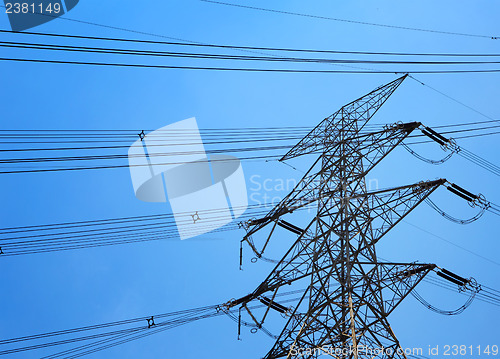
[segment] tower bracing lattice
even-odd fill
[[[287,313],[287,323],[264,358],[299,357],[315,357],[328,354],[340,358],[393,358],[404,357],[399,343],[386,318],[412,290],[437,265],[429,264],[380,262],[377,257],[375,246],[378,241],[446,180],[442,179],[417,183],[389,189],[368,191],[365,181],[367,173],[404,140],[420,123],[402,123],[386,126],[383,130],[371,132],[364,130],[365,125],[405,79],[403,76],[346,105],[319,124],[283,157],[282,161],[308,154],[318,154],[317,159],[292,191],[264,217],[247,222],[247,233],[243,240],[249,244],[257,257],[261,257],[277,225],[283,227],[298,237],[267,277],[253,292],[239,299],[228,301],[226,308],[240,307],[246,309],[259,328],[263,328],[263,322],[270,308],[285,313],[287,309],[274,300],[282,288],[300,280],[307,283],[299,303],[291,313]],[[312,204],[318,207],[315,215],[303,229],[286,221],[281,217]],[[247,303],[257,300],[267,305],[268,309],[260,321],[248,308]],[[265,227],[272,227],[266,243],[260,252],[252,237]],[[366,349],[380,349],[375,355]]]

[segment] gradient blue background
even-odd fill
[[[157,128],[195,115],[201,128],[288,126],[313,126],[342,105],[395,78],[395,75],[349,75],[219,72],[95,67],[1,62],[2,129],[104,129]],[[238,271],[238,249],[242,231],[207,235],[207,240],[194,242],[166,241],[0,259],[0,338],[5,338],[215,304],[249,293],[262,280],[270,268],[262,263],[252,265],[247,254],[244,271]],[[192,1],[128,1],[82,1],[66,17],[193,41],[245,45],[350,50],[428,52],[498,52],[500,41],[390,29],[252,11]],[[9,175],[0,176],[1,227],[168,213],[168,205],[139,202],[134,196],[128,169]],[[498,17],[500,4],[492,1],[349,2],[251,1],[250,5],[363,21],[471,33],[499,35]],[[267,336],[243,331],[243,341],[236,341],[236,324],[224,317],[197,322],[90,356],[96,358],[261,358],[273,343]],[[466,312],[453,318],[431,313],[410,296],[389,318],[393,329],[404,347],[424,347],[448,344],[483,345],[499,344],[499,308],[476,300]],[[433,262],[495,288],[500,288],[497,266],[402,222],[379,245],[379,255],[392,260]],[[370,175],[383,187],[445,177],[500,204],[496,176],[456,156],[443,166],[431,166],[419,161],[399,148]],[[373,119],[373,123],[421,121],[429,126],[480,121],[485,118],[408,79]],[[407,221],[500,263],[497,217],[489,214],[467,227],[448,222],[424,204],[407,217]],[[498,95],[500,75],[496,74],[418,75],[420,80],[495,118],[500,118]],[[156,39],[116,30],[57,19],[35,29],[42,32]],[[279,163],[249,162],[243,164],[247,179],[256,174],[265,178],[297,178],[301,174]],[[451,310],[464,301],[464,297],[423,283],[418,291],[435,305]],[[498,137],[491,136],[459,141],[466,148],[494,162],[498,161]],[[466,204],[440,188],[432,198],[455,215],[469,216],[473,213]],[[418,148],[436,158],[443,154],[437,145],[430,144]],[[0,29],[10,29],[5,13],[0,16]],[[25,353],[18,358],[40,357],[38,353]],[[0,55],[25,54],[1,49]],[[307,169],[306,161],[297,161],[298,168]],[[169,64],[193,64],[178,59]],[[248,180],[249,194],[254,185]]]

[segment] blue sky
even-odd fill
[[[353,75],[220,72],[119,68],[1,62],[0,68],[3,84],[0,91],[3,105],[2,129],[155,129],[195,115],[201,128],[292,126],[313,126],[346,103],[391,80],[397,75]],[[238,270],[240,230],[207,235],[205,240],[186,242],[174,240],[7,258],[1,259],[2,279],[0,338],[6,338],[221,303],[252,291],[271,269],[265,263],[251,264],[247,255],[243,272]],[[66,15],[70,18],[199,42],[259,46],[369,51],[497,53],[499,41],[375,27],[253,11],[193,1],[175,2],[102,2],[86,0]],[[141,202],[135,198],[127,168],[110,170],[1,175],[1,227],[6,227],[168,213],[168,205]],[[417,3],[394,1],[360,2],[272,2],[272,6],[283,10],[363,21],[458,32],[497,35],[500,4],[492,2],[421,1]],[[92,358],[212,358],[255,358],[264,355],[273,342],[267,336],[243,330],[243,341],[236,341],[236,324],[224,316],[190,324],[158,335],[94,354]],[[431,313],[409,296],[389,318],[394,331],[404,347],[423,347],[450,344],[479,345],[498,344],[499,308],[477,300],[460,316],[449,317]],[[380,242],[379,255],[392,260],[432,262],[498,290],[498,266],[453,246],[403,222]],[[383,187],[411,183],[426,179],[445,178],[475,192],[482,192],[491,202],[500,203],[497,177],[457,156],[441,166],[432,166],[419,161],[399,148],[369,175]],[[430,126],[481,121],[485,118],[408,78],[371,122],[380,123],[420,121]],[[472,225],[462,226],[447,221],[423,204],[407,217],[407,221],[499,263],[498,218],[488,213]],[[439,74],[415,76],[420,80],[494,118],[499,118],[499,74]],[[57,19],[35,29],[40,32],[155,39],[144,35]],[[255,175],[275,181],[298,178],[301,173],[279,163],[245,162],[243,167],[250,195],[258,185],[249,180]],[[499,149],[496,135],[463,140],[458,144],[495,163]],[[446,309],[460,305],[465,297],[424,284],[418,290],[429,301]],[[457,216],[471,216],[473,210],[441,188],[431,198]],[[436,158],[443,154],[436,144],[423,145],[420,151]],[[10,29],[6,15],[0,16],[0,29]],[[293,163],[304,170],[311,158]],[[269,2],[253,1],[248,5],[270,7]],[[12,56],[10,50],[1,49],[1,56]],[[17,357],[39,357],[36,352]],[[273,195],[284,196],[285,191],[274,191]]]

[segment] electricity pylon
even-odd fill
[[[365,125],[404,80],[403,76],[346,105],[318,125],[280,160],[286,160],[307,154],[319,154],[318,158],[293,190],[263,218],[252,220],[247,225],[247,233],[243,240],[249,244],[257,256],[261,256],[277,225],[295,233],[298,238],[266,278],[252,293],[226,304],[227,308],[238,306],[247,310],[260,329],[270,308],[285,313],[287,309],[275,301],[278,291],[284,286],[300,280],[308,282],[307,287],[273,346],[264,358],[292,357],[297,356],[313,358],[327,354],[340,358],[404,358],[400,345],[387,320],[388,316],[435,265],[429,264],[380,262],[377,258],[375,245],[381,238],[437,188],[445,183],[444,179],[429,181],[382,190],[368,191],[365,181],[366,174],[405,139],[420,123],[394,124],[374,133],[364,130]],[[305,228],[300,228],[280,218],[296,210],[313,204],[317,204],[317,213]],[[273,226],[262,251],[258,251],[251,236],[269,225]],[[253,300],[259,300],[269,307],[260,322],[250,311],[246,304]],[[299,312],[299,307],[308,309]]]

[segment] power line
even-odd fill
[[[347,19],[335,18],[316,15],[279,10],[250,6],[246,5],[229,3],[211,0],[199,0],[203,2],[234,7],[248,9],[281,14],[297,16],[325,20],[364,25],[372,26],[395,29],[407,30],[431,33],[460,36],[491,39],[495,40],[500,38],[499,36],[484,35],[436,30],[401,26],[385,24],[366,22]]]
[[[236,50],[253,51],[284,52],[314,53],[329,54],[371,55],[394,56],[414,56],[437,57],[499,57],[500,54],[496,54],[488,53],[484,54],[464,53],[422,53],[400,52],[384,52],[362,51],[329,50],[274,47],[244,46],[238,45],[229,45],[205,43],[187,40],[181,40],[184,42],[162,41],[108,37],[48,33],[30,32],[26,31],[20,32],[0,29],[0,33],[25,36],[27,35],[54,38],[65,38],[72,39],[93,40],[109,42],[119,42],[139,44],[146,44],[163,45],[187,47],[198,47]],[[159,37],[165,37],[157,34],[146,33],[139,32],[139,33]],[[120,28],[119,30],[136,32],[136,31]]]
[[[385,64],[426,65],[471,65],[498,64],[500,61],[413,61],[391,60],[364,60],[342,59],[309,58],[287,57],[240,56],[234,55],[225,55],[202,53],[175,52],[143,50],[94,47],[87,47],[59,45],[36,44],[5,42],[0,42],[0,47],[28,49],[89,53],[133,55],[181,58],[204,59],[229,60],[238,61],[244,60],[249,61],[285,62],[308,63],[335,64]]]
[[[431,232],[419,226],[409,222],[407,220],[403,220],[403,222],[413,227],[438,239],[458,248],[467,252],[479,258],[495,265],[500,266],[500,263],[496,261],[484,256],[472,251],[449,240],[441,236]]]
[[[159,215],[132,217],[125,217],[93,221],[87,221],[60,223],[33,226],[15,227],[0,229],[0,247],[4,248],[3,255],[8,256],[50,252],[74,249],[91,248],[111,245],[161,240],[178,237],[175,229],[176,223],[172,222],[173,214],[166,215]],[[265,208],[270,204],[250,205],[241,220],[263,216],[269,211]],[[408,224],[490,262],[499,265],[500,264],[460,246],[415,225],[407,222]],[[236,229],[241,226],[234,224],[215,231],[216,232]],[[219,217],[213,215],[218,212],[224,212],[224,208],[219,210],[213,209],[211,221],[217,222]],[[499,208],[494,204],[490,203],[491,208]],[[307,206],[296,210],[307,210]]]
[[[67,164],[72,162],[91,161],[115,161],[129,158],[128,154],[118,154],[93,155],[81,155],[49,157],[25,157],[5,158],[0,160],[0,164],[6,165],[35,164],[46,165],[52,163],[60,163]],[[168,139],[158,135],[158,140],[162,144],[155,145],[153,141],[152,147],[158,146],[162,150],[150,153],[152,157],[165,157],[165,164],[184,164],[180,156],[193,154],[195,152],[189,151],[164,152],[164,146],[173,145],[187,145],[192,143],[183,135],[176,139]],[[70,147],[28,148],[18,148],[0,149],[0,153],[16,153],[56,151],[92,151],[105,149],[116,150],[128,148],[128,145],[104,146]],[[284,144],[275,146],[233,147],[209,148],[203,153],[211,154],[222,153],[270,152],[288,150],[292,145]],[[59,137],[64,139],[67,135],[57,131],[55,136],[49,132],[37,133],[26,135],[23,130],[20,136],[10,130],[8,135],[2,135],[0,130],[0,138],[15,139],[15,142],[3,142],[7,144],[16,146],[27,142],[21,140],[26,136],[30,137],[47,139],[52,146],[55,142],[64,143],[68,141],[58,141]],[[4,167],[0,173],[20,173],[71,170],[105,169],[129,167],[126,163],[116,165],[109,165],[73,167],[56,167],[48,169],[26,168],[20,168],[9,170]],[[223,134],[215,141],[207,142],[206,145],[217,144],[229,144],[243,142],[286,140],[298,139],[294,137],[276,137],[266,138],[267,135],[253,137],[245,136],[243,132],[241,136],[247,138],[243,140],[232,140],[233,136],[229,137]],[[476,155],[463,149],[458,154],[484,168],[498,174],[499,170],[497,166]],[[452,130],[442,132],[442,134],[455,134],[473,131],[491,131],[470,136],[459,136],[455,138],[491,135],[499,132],[490,132],[498,125],[472,128],[457,129],[457,125],[451,125]],[[242,157],[241,160],[267,160],[279,157],[279,154]],[[432,140],[408,142],[408,145],[432,142]],[[418,138],[424,136],[423,134],[408,135],[408,138]],[[105,136],[100,142],[113,142]],[[365,137],[373,132],[366,131],[360,133]],[[371,127],[371,131],[376,131],[380,126]],[[36,141],[31,144],[44,144]],[[224,142],[224,138],[232,139]],[[131,139],[136,138],[132,134]]]
[[[205,53],[141,50],[136,49],[114,48],[64,45],[33,43],[0,41],[0,47],[41,50],[69,52],[106,54],[140,56],[179,58],[218,60],[280,62],[308,63],[327,64],[360,64],[393,65],[478,65],[499,64],[500,61],[488,61],[484,60],[478,61],[459,61],[455,60],[451,61],[444,61],[428,60],[424,61],[394,60],[381,60],[347,59],[313,58],[274,56],[262,56],[232,55]]]
[[[470,110],[492,121],[499,122],[500,122],[500,120],[495,119],[474,108],[455,98],[446,94],[443,92],[425,83],[418,79],[417,79],[413,76],[409,75],[410,78],[424,86],[441,95]]]
[[[482,134],[472,135],[455,137],[454,139],[465,139],[481,137],[487,136],[500,134],[499,130],[494,132],[486,133]],[[421,144],[433,142],[430,140],[426,140],[424,141],[416,141],[411,143],[407,143],[410,145],[417,144]]]
[[[262,134],[262,132],[277,132],[281,133],[284,131],[311,131],[311,126],[276,126],[274,127],[235,127],[213,128],[200,128],[199,130],[203,135],[238,134],[257,133]],[[142,128],[130,129],[53,129],[42,128],[38,129],[0,129],[0,133],[5,132],[32,132],[41,133],[46,132],[63,133],[77,133],[82,132],[91,134],[96,132],[112,134],[125,132],[136,137],[138,133],[142,131],[149,132],[155,131],[155,129],[146,129]],[[494,122],[498,120],[493,120],[489,121],[479,121],[462,123],[444,124],[433,126],[433,128],[442,128],[462,126],[470,126]],[[172,130],[165,131],[165,133],[170,133],[175,132],[181,134],[192,134],[196,131],[182,129]],[[368,124],[364,127],[372,127],[381,128],[386,124],[382,123],[374,123],[372,124]]]
[[[124,339],[124,341],[118,343],[120,344],[125,342],[129,339]],[[89,353],[93,351],[88,352],[90,351],[85,352],[88,354]],[[147,333],[146,335],[148,335]],[[177,323],[176,322],[176,324],[177,324]],[[121,339],[121,338],[120,337],[120,339]],[[88,348],[88,347],[87,346],[87,348]],[[66,353],[65,352],[65,354],[66,354]],[[76,357],[76,356],[75,355],[75,357]]]
[[[218,137],[216,141],[208,141],[203,143],[207,146],[225,144],[263,142],[269,142],[286,141],[299,139],[301,134],[297,133],[289,137],[267,137],[267,135],[253,137],[249,135],[242,134],[240,138],[244,139],[233,140],[234,136],[224,136]],[[58,139],[75,138],[71,136],[63,136],[47,134],[41,135],[34,134],[28,136],[21,134],[11,133],[7,135],[2,135],[0,130],[0,139],[4,140],[12,140],[4,143],[5,144],[14,145],[25,144],[25,141],[18,141],[27,138],[46,139],[51,144],[60,143]],[[81,150],[120,149],[129,148],[129,145],[110,145],[108,146],[65,147],[35,148],[14,148],[4,149],[0,148],[0,152],[14,152],[58,150],[64,151],[75,150]],[[169,138],[172,136],[148,136],[149,146],[153,148],[160,147],[191,145],[196,143],[190,142],[189,135],[185,136],[184,135],[177,138]],[[290,145],[267,146],[251,147],[226,147],[218,149],[210,149],[207,153],[217,153],[221,151],[238,152],[253,151],[288,148]],[[500,127],[500,125],[446,131],[442,134],[455,134],[474,131],[481,131],[495,129]],[[124,141],[128,144],[137,137],[132,135],[127,137],[130,140]],[[107,138],[114,138],[114,136],[110,135],[103,137],[103,140],[97,142],[107,142]],[[408,138],[414,138],[423,137],[423,134],[411,135]],[[192,152],[181,152],[175,153],[175,155],[192,154]],[[93,137],[87,135],[79,135],[78,138],[82,138]],[[155,152],[151,155],[163,155]],[[366,130],[363,135],[370,134]],[[48,158],[41,158],[45,160],[51,160]],[[157,138],[157,140],[152,140],[152,138]],[[34,142],[35,145],[40,142]],[[58,159],[64,159],[59,156]],[[9,160],[0,160],[4,162]],[[306,134],[305,130],[302,134]],[[64,143],[68,141],[61,141]]]
[[[15,227],[0,229],[0,246],[3,252],[0,256],[11,256],[98,247],[142,242],[174,239],[178,238],[176,225],[191,222],[191,219],[177,219],[173,222],[173,213],[172,214],[158,215],[129,217],[91,221],[84,221],[20,227]],[[240,217],[242,222],[254,217],[264,215],[268,210],[269,204],[256,204],[245,207],[246,212]],[[209,210],[210,218],[206,220],[203,229],[212,230],[213,225],[224,219],[225,208]],[[239,224],[232,223],[210,232],[215,233],[241,228]],[[191,213],[176,213],[176,215],[185,215]],[[307,206],[299,210],[308,210]]]
[[[26,173],[41,172],[49,172],[68,171],[89,170],[106,169],[127,168],[132,167],[143,166],[143,165],[131,165],[126,164],[122,165],[118,165],[96,166],[76,167],[70,168],[60,168],[40,169],[30,170],[8,171],[1,171],[0,174]],[[269,155],[265,156],[258,156],[242,157],[238,160],[246,161],[255,160],[259,161],[279,158],[282,155]],[[157,163],[159,165],[183,164],[187,162],[179,161],[169,162]],[[229,160],[223,159],[216,159],[212,161],[219,161],[223,162]],[[145,167],[149,165],[144,165]],[[197,161],[193,161],[192,163]]]
[[[124,63],[104,62],[74,61],[39,59],[17,58],[0,57],[0,61],[22,62],[39,63],[82,65],[108,67],[141,68],[158,69],[202,70],[213,71],[229,71],[252,72],[298,73],[336,74],[400,74],[404,73],[421,74],[448,74],[471,73],[499,73],[500,69],[470,70],[419,70],[415,71],[401,70],[397,71],[381,70],[319,70],[297,69],[282,69],[260,68],[226,67],[192,66],[159,65],[151,64]]]
[[[20,343],[24,345],[0,351],[0,355],[5,355],[36,350],[58,346],[83,342],[91,342],[44,357],[53,359],[61,357],[70,358],[82,356],[117,345],[125,344],[133,340],[158,333],[199,320],[227,315],[234,320],[238,311],[234,309],[224,309],[223,304],[207,306],[192,309],[132,318],[128,319],[49,332],[1,340],[0,346],[10,346]],[[480,286],[486,290],[488,294],[477,293],[476,299],[492,305],[498,306],[500,302],[500,297],[499,293],[492,294],[494,290],[484,285]],[[468,295],[464,292],[458,292],[456,288],[439,276],[423,278],[425,282],[459,294]],[[299,301],[301,297],[295,296],[303,290],[294,290],[276,294],[276,299],[282,304],[287,304]],[[265,308],[263,304],[249,306],[250,310]],[[29,344],[40,340],[44,341],[37,344]]]

